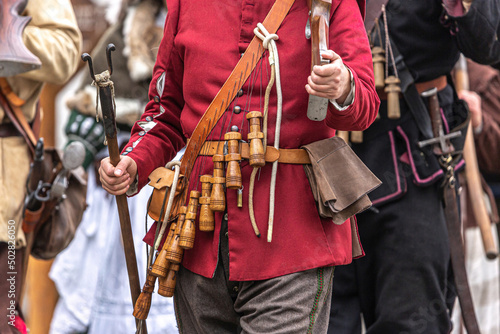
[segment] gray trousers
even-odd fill
[[[239,282],[229,281],[229,268],[228,242],[226,234],[227,223],[223,222],[220,244],[219,261],[213,280],[196,274],[182,267],[178,274],[174,298],[175,312],[180,333],[191,334],[205,333],[209,334],[262,333],[268,334],[321,333],[327,332],[331,302],[333,273],[334,267],[319,268],[259,281],[243,281]]]

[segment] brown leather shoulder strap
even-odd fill
[[[254,36],[247,49],[228,78],[211,103],[200,120],[192,134],[181,162],[181,173],[188,179],[193,167],[195,161],[207,137],[243,85],[250,75],[264,52],[262,41]],[[270,34],[275,33],[281,24],[295,0],[277,0],[266,17],[263,24]]]
[[[23,100],[14,93],[8,82],[4,77],[0,77],[0,89],[10,103],[10,104],[14,106],[20,107],[26,102]]]
[[[389,0],[368,0],[366,6],[366,14],[364,22],[365,28],[367,32],[371,31],[375,23],[375,19],[379,17],[381,13],[382,9],[382,6],[387,4]]]
[[[465,328],[469,334],[480,334],[479,328],[475,312],[467,276],[465,265],[465,259],[464,250],[461,232],[461,225],[458,213],[457,201],[455,188],[445,184],[443,191],[445,206],[444,210],[449,238],[449,243],[451,260],[455,282],[457,296],[460,303]]]
[[[28,144],[28,146],[32,154],[34,154],[34,149],[36,145],[37,139],[26,118],[19,106],[20,99],[16,95],[12,95],[8,92],[11,92],[10,87],[4,78],[0,78],[0,103],[5,113],[9,118],[13,124],[22,135]],[[14,100],[9,99],[9,94],[11,98],[14,96]]]

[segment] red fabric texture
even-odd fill
[[[17,316],[16,315],[14,323],[14,327],[22,334],[27,334],[27,327],[25,323],[21,317]]]
[[[167,19],[164,38],[161,44],[149,93],[151,99],[141,120],[133,127],[129,148],[142,136],[142,140],[127,154],[138,164],[139,187],[146,185],[148,175],[157,167],[166,164],[185,144],[200,118],[234,67],[252,38],[254,27],[265,18],[274,1],[245,0],[241,2],[225,1],[168,1],[169,13]],[[243,208],[237,208],[236,190],[227,190],[227,207],[229,222],[230,279],[239,281],[265,279],[322,266],[347,264],[352,261],[351,229],[349,223],[339,226],[319,217],[309,184],[301,165],[279,164],[276,185],[276,197],[273,239],[271,243],[266,242],[269,205],[269,189],[271,174],[271,163],[261,169],[255,185],[254,200],[256,220],[262,236],[257,239],[251,227],[248,211],[248,193],[251,168],[245,160],[241,165],[243,180]],[[305,144],[333,136],[336,130],[363,130],[372,123],[378,110],[379,102],[374,86],[371,54],[357,0],[334,0],[332,4],[333,15],[330,24],[330,48],[339,54],[353,74],[356,89],[354,103],[345,110],[339,111],[330,104],[325,122],[310,121],[306,115],[308,95],[304,87],[310,72],[310,41],[305,38],[304,30],[308,16],[306,1],[296,1],[277,32],[279,39],[277,43],[281,69],[281,80],[283,88],[283,115],[280,140],[280,148],[298,148]],[[212,277],[218,260],[220,214],[216,219],[215,231],[211,233],[197,231],[194,249],[185,252],[183,264],[187,269],[206,277]],[[243,87],[243,95],[236,98],[231,107],[238,105],[246,111],[262,110],[264,92],[270,76],[267,53]],[[249,127],[244,112],[231,115],[230,109],[221,119],[208,139],[219,141],[232,125],[238,125],[245,141]],[[210,157],[199,157],[193,171],[189,187],[200,190],[199,175],[212,174],[212,163]],[[273,88],[270,99],[268,134],[268,145],[274,145],[277,93]],[[166,71],[163,93],[157,91],[157,82]],[[155,126],[142,135],[140,122],[147,122]],[[159,103],[154,101],[154,96],[160,96]]]

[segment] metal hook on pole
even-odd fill
[[[91,78],[95,81],[95,76],[94,72],[92,59],[90,55],[87,53],[83,53],[81,57],[84,62],[88,62],[89,70]]]
[[[113,71],[112,63],[111,52],[116,50],[115,45],[111,43],[107,45],[106,52],[107,61],[109,73],[111,76]]]
[[[114,44],[111,43],[107,45],[106,50],[106,55],[108,67],[109,75],[111,75],[113,71],[111,52],[116,50],[116,48]],[[91,78],[95,81],[96,80],[93,65],[92,57],[87,53],[83,53],[81,57],[83,61],[88,62],[89,70]]]

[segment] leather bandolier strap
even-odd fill
[[[15,128],[24,138],[28,146],[32,156],[34,155],[34,150],[37,140],[37,136],[27,121],[25,116],[20,108],[20,106],[25,102],[19,98],[11,89],[5,78],[0,78],[0,105],[12,123]],[[39,118],[39,111],[37,111],[36,117]]]
[[[251,41],[245,52],[220,90],[207,109],[197,125],[191,136],[191,140],[187,146],[183,157],[181,161],[181,172],[188,180],[196,159],[204,143],[211,131],[248,78],[263,54],[264,50],[260,38],[254,37]],[[264,26],[271,35],[276,32],[293,4],[295,0],[277,0],[263,22]]]
[[[277,149],[272,146],[267,146],[265,157],[265,162],[271,162],[278,161],[279,163],[296,164],[311,164],[307,151],[303,149]],[[220,141],[206,141],[201,150],[200,155],[207,156],[212,156],[215,154],[223,154],[224,142]],[[250,153],[249,143],[244,142],[239,142],[241,158],[245,159],[249,159]]]
[[[449,239],[450,253],[457,294],[460,303],[462,316],[463,321],[468,334],[478,334],[480,333],[476,317],[472,298],[469,286],[465,264],[465,256],[461,232],[461,225],[458,213],[458,208],[455,187],[450,187],[448,183],[444,185],[444,196],[445,208],[444,208],[447,227]]]

